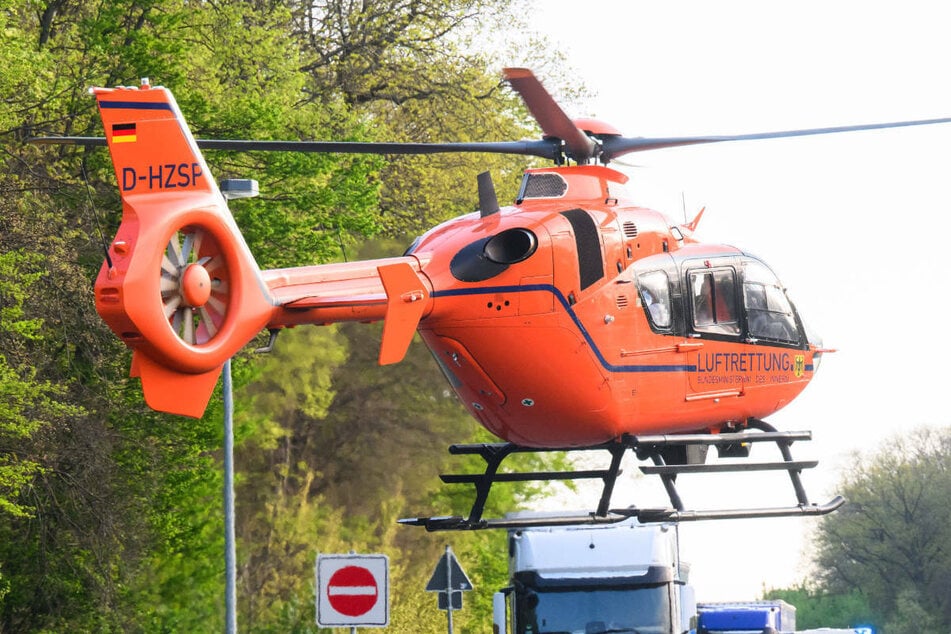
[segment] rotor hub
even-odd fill
[[[171,236],[162,259],[159,282],[164,313],[173,331],[182,342],[191,345],[202,345],[214,338],[224,324],[231,300],[228,265],[218,241],[214,234],[206,228],[192,225],[182,228]]]
[[[207,303],[211,295],[212,287],[211,279],[210,275],[203,265],[197,262],[188,265],[182,274],[181,279],[181,294],[184,301],[188,306],[195,308],[203,306]]]

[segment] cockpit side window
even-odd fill
[[[756,261],[748,261],[745,267],[743,291],[748,323],[748,333],[751,339],[763,339],[791,343],[798,343],[800,338],[792,307],[776,276],[764,265]]]
[[[637,281],[640,301],[646,312],[653,328],[657,330],[669,330],[672,325],[672,316],[670,287],[667,275],[664,271],[652,271],[637,275]]]
[[[691,270],[688,275],[693,311],[693,329],[698,332],[725,335],[738,335],[741,330],[737,313],[737,295],[735,275],[732,268]]]

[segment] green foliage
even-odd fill
[[[24,316],[24,304],[31,286],[35,284],[41,275],[37,268],[39,257],[21,252],[0,253],[0,366],[0,513],[19,517],[28,516],[32,510],[28,504],[21,501],[33,478],[43,470],[43,466],[22,449],[43,426],[49,423],[50,417],[61,417],[77,411],[58,401],[64,391],[47,381],[39,380],[35,369],[29,363],[29,344],[40,338],[41,320]]]
[[[888,631],[902,623],[905,631],[913,624],[919,632],[946,632],[951,626],[951,599],[947,591],[951,577],[951,460],[951,428],[915,430],[890,441],[872,458],[856,456],[851,470],[840,486],[849,503],[844,509],[823,519],[818,533],[816,563],[821,573],[822,589],[834,594],[862,593],[879,616],[890,624]]]
[[[315,552],[382,552],[389,555],[394,570],[391,575],[399,596],[391,623],[396,632],[440,631],[444,623],[434,608],[435,597],[421,592],[446,542],[421,530],[397,527],[397,518],[420,514],[467,514],[473,497],[471,487],[449,488],[438,484],[437,474],[448,469],[482,469],[478,460],[453,460],[445,449],[453,442],[485,442],[493,439],[462,409],[426,348],[416,341],[401,364],[380,367],[375,364],[381,337],[379,325],[343,324],[336,328],[298,328],[282,334],[269,358],[261,362],[256,378],[240,390],[239,400],[250,405],[243,427],[253,430],[243,439],[238,460],[244,475],[238,496],[245,506],[239,528],[242,543],[254,548],[245,556],[257,565],[245,575],[246,592],[242,593],[242,618],[254,624],[279,623],[294,630],[302,624],[285,622],[311,600],[310,580]],[[505,532],[491,531],[451,535],[453,548],[470,573],[477,590],[466,595],[467,609],[454,620],[460,631],[481,632],[491,619],[491,593],[506,584],[507,566]],[[522,507],[528,496],[541,494],[538,488],[499,486],[485,511],[495,516]],[[546,459],[527,456],[521,468],[551,469],[562,458],[554,454]],[[395,248],[392,243],[365,247],[360,257],[376,257]]]
[[[811,588],[804,584],[794,588],[770,590],[764,594],[764,599],[781,599],[796,607],[796,627],[801,630],[823,628],[846,628],[880,622],[867,598],[858,589],[843,593],[831,593]]]
[[[537,42],[520,44],[520,33],[532,32],[523,3],[488,0],[419,0],[409,3],[393,0],[377,0],[361,3],[361,10],[341,11],[343,4],[334,2],[302,6],[295,14],[297,29],[308,34],[301,47],[303,68],[317,85],[332,86],[333,94],[372,120],[374,139],[401,142],[489,141],[519,139],[538,135],[534,123],[527,120],[522,103],[511,93],[500,89],[500,66],[484,49],[484,41],[498,41],[500,28],[506,33],[505,62],[524,55],[536,68],[551,63],[559,54]],[[441,221],[476,210],[476,174],[487,170],[493,174],[501,202],[514,200],[526,160],[522,157],[476,154],[394,158],[381,167],[380,227],[386,236],[408,240]]]
[[[252,426],[254,437],[246,440],[264,448],[274,448],[272,435],[265,421],[269,419],[284,420],[298,413],[312,419],[319,419],[325,416],[334,396],[332,389],[332,377],[334,370],[348,358],[347,340],[339,335],[334,326],[324,328],[302,328],[285,330],[279,337],[279,344],[274,351],[257,364],[255,380],[245,387],[242,395],[257,420]]]
[[[898,594],[895,603],[895,610],[883,630],[889,634],[942,634],[948,631],[948,622],[943,620],[933,609],[922,604],[922,598],[912,590],[904,590]]]
[[[0,163],[0,631],[220,631],[223,626],[220,397],[200,421],[160,415],[145,408],[137,380],[127,378],[129,354],[93,310],[92,283],[120,214],[113,167],[102,150],[21,144],[28,135],[102,135],[89,86],[138,83],[140,76],[171,88],[198,138],[389,140],[500,140],[532,136],[520,105],[499,88],[494,62],[468,44],[479,30],[518,24],[519,3],[460,0],[307,4],[264,1],[121,0],[110,2],[0,0]],[[236,358],[233,369],[238,392],[239,624],[248,631],[313,631],[312,563],[317,552],[378,551],[390,554],[394,584],[394,632],[443,631],[445,619],[422,588],[445,543],[419,531],[398,528],[394,519],[406,514],[461,508],[468,491],[434,493],[448,443],[475,439],[480,431],[451,395],[427,352],[416,343],[402,366],[377,369],[378,326],[353,326],[285,332],[273,358]],[[367,235],[407,236],[475,206],[474,174],[491,168],[503,201],[513,197],[522,161],[501,157],[386,160],[368,156],[308,156],[215,152],[207,157],[215,176],[258,178],[263,196],[233,205],[235,216],[262,267],[319,263],[355,253]],[[458,631],[484,632],[492,590],[504,584],[504,535],[481,533],[454,537],[453,547],[478,587],[456,620]],[[532,492],[513,488],[491,502],[508,511]]]

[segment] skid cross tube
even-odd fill
[[[608,443],[587,447],[537,449],[518,446],[511,443],[454,444],[448,449],[452,455],[478,455],[486,463],[482,473],[444,474],[440,478],[446,484],[472,484],[475,488],[475,497],[468,516],[421,517],[401,519],[400,523],[425,527],[431,531],[611,523],[634,517],[642,521],[686,521],[812,515],[823,515],[838,509],[846,501],[839,495],[825,504],[810,504],[800,477],[801,471],[818,465],[816,460],[794,460],[790,448],[794,441],[811,440],[811,431],[779,432],[763,421],[751,420],[748,425],[753,431],[713,434],[682,434],[625,436]],[[794,506],[758,508],[696,510],[687,509],[676,487],[677,475],[729,473],[747,471],[787,471],[798,503]],[[595,510],[570,512],[534,517],[483,518],[485,508],[493,485],[497,482],[535,482],[601,479],[604,485]],[[654,464],[638,467],[642,473],[660,477],[671,504],[671,508],[610,508],[623,456],[629,449],[638,460],[649,460]],[[610,465],[603,469],[565,471],[504,472],[500,470],[503,461],[512,454],[543,452],[576,452],[605,451],[610,455]],[[746,455],[750,444],[773,443],[780,449],[781,461],[755,463],[733,462],[705,464],[706,448],[713,446],[727,456]],[[684,457],[691,455],[700,455],[700,463]],[[700,454],[690,454],[688,449],[703,449]]]
[[[451,444],[448,451],[454,455],[478,455],[487,463],[483,473],[455,474],[444,474],[439,477],[445,483],[469,483],[475,485],[476,495],[468,517],[463,521],[474,528],[481,528],[483,523],[482,515],[492,486],[495,482],[512,482],[599,479],[605,481],[601,500],[598,507],[599,515],[605,515],[610,502],[610,495],[617,478],[621,474],[620,462],[626,447],[622,446],[598,446],[590,449],[595,450],[605,449],[612,452],[612,461],[610,469],[574,471],[557,471],[510,473],[499,473],[498,470],[503,460],[514,453],[528,453],[542,451],[567,451],[563,449],[538,449],[521,447],[510,443]]]
[[[747,427],[761,431],[752,433],[744,432],[733,434],[707,434],[635,436],[630,439],[638,455],[649,455],[657,467],[657,471],[648,471],[649,467],[640,467],[641,472],[659,474],[673,505],[679,511],[683,510],[674,486],[677,473],[700,473],[754,470],[786,470],[800,506],[809,506],[809,501],[800,477],[802,469],[816,467],[818,461],[800,462],[793,460],[790,447],[795,440],[811,440],[811,431],[779,432],[770,424],[758,419],[750,419]],[[678,465],[672,468],[663,462],[663,449],[676,446],[731,446],[772,441],[778,448],[782,457],[782,462],[739,465]]]

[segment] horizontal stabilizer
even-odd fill
[[[387,303],[379,361],[380,365],[396,363],[403,359],[415,333],[420,320],[428,304],[427,300],[429,296],[426,286],[415,271],[409,264],[401,262],[378,267],[380,278],[386,291]]]
[[[303,324],[327,324],[345,322],[384,322],[379,361],[381,365],[396,363],[403,359],[422,317],[432,308],[430,287],[427,278],[420,272],[421,264],[416,257],[406,256],[263,271],[264,279],[278,308],[268,328],[280,328]]]

